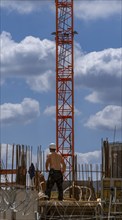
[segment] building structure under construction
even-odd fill
[[[45,197],[43,185],[46,178],[45,165],[45,155],[40,146],[37,149],[36,172],[37,174],[35,178],[35,188],[33,192],[29,186],[28,168],[33,159],[32,156],[33,152],[32,147],[22,145],[14,145],[12,146],[8,145],[4,146],[0,145],[0,159],[1,163],[0,176],[0,212],[1,217],[5,216],[5,219],[20,219],[23,213],[23,218],[27,219],[27,216],[31,216],[34,219],[82,219],[122,219],[122,143],[109,143],[108,140],[102,142],[101,155],[102,165],[80,164],[80,166],[75,161],[75,168],[76,178],[73,186],[71,178],[64,181],[64,201],[58,201],[57,190],[54,186],[50,201],[45,200]],[[38,171],[44,174],[44,179],[38,178]],[[12,215],[7,216],[11,210]],[[4,154],[5,151],[10,153],[8,158],[8,153]],[[81,175],[79,179],[79,171]]]

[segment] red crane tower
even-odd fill
[[[73,53],[74,47],[74,33],[73,10],[73,0],[55,0],[56,8],[56,141],[57,151],[61,153],[65,160],[68,170],[65,175],[65,179],[69,179],[74,180],[74,51]]]

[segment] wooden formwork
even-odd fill
[[[122,178],[105,178],[103,179],[102,180],[102,185],[101,198],[103,202],[102,206],[104,211],[103,210],[104,215],[108,215],[109,216],[108,219],[111,219],[111,216],[116,219],[122,219]]]
[[[110,196],[112,193],[114,198],[115,196],[115,200],[117,200],[121,202],[122,202],[122,178],[105,178],[103,179],[102,180],[102,189],[101,193],[102,191],[101,198],[104,200],[110,200]]]
[[[103,142],[102,149],[102,174],[103,174],[101,182],[101,195],[103,211],[104,214],[108,215],[108,219],[118,219],[118,220],[122,219],[122,143],[115,142],[111,143],[107,142],[109,141],[107,140]]]
[[[122,143],[117,142],[109,143],[107,139],[106,141],[103,141],[102,146],[102,169],[103,177],[108,178],[122,178]]]

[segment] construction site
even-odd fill
[[[32,161],[32,157],[33,151],[32,147],[21,145],[12,145],[0,146],[0,159],[1,163],[0,176],[0,219],[38,219],[109,219],[122,219],[122,143],[110,143],[106,140],[102,142],[102,151],[101,155],[102,159],[102,165],[97,163],[95,167],[91,164],[79,164],[78,165],[76,155],[74,160],[75,164],[74,169],[74,180],[72,180],[72,176],[68,175],[71,171],[71,167],[67,165],[66,174],[67,177],[64,181],[63,187],[64,201],[58,201],[58,193],[56,187],[54,187],[49,201],[44,199],[46,198],[44,193],[46,180],[45,163],[45,153],[39,146],[37,149],[37,157],[35,181],[35,186],[32,192],[29,181],[29,173],[28,175],[29,166]],[[43,175],[39,176],[38,174],[40,170]]]
[[[67,220],[93,220],[91,219],[100,220],[122,220],[122,143],[118,142],[110,142],[109,139],[102,140],[99,147],[101,151],[101,164],[79,164],[75,152],[74,121],[74,42],[74,38],[77,33],[74,29],[74,0],[55,0],[56,14],[56,31],[51,34],[54,35],[56,44],[56,147],[56,151],[63,156],[66,164],[66,172],[64,173],[63,192],[63,201],[58,201],[58,194],[57,189],[55,186],[51,194],[51,199],[47,201],[45,194],[45,186],[47,178],[47,174],[45,168],[46,154],[40,145],[37,147],[36,160],[35,164],[36,170],[34,186],[33,190],[31,189],[28,171],[31,163],[33,162],[33,147],[20,144],[0,144],[0,220],[11,220],[31,219],[40,220]]]

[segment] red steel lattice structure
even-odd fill
[[[68,170],[65,175],[65,179],[69,179],[69,176],[73,181],[74,177],[74,57],[73,53],[74,47],[74,35],[73,12],[73,0],[55,0],[56,8],[56,139],[57,151],[61,153],[65,159],[66,164],[68,168]]]

